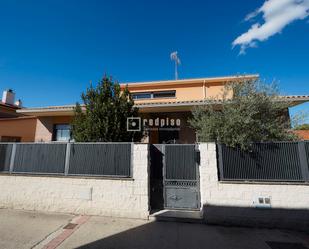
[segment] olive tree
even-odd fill
[[[232,147],[239,147],[245,150],[249,148],[251,143],[255,142],[291,140],[297,139],[295,135],[289,131],[289,123],[288,106],[284,99],[279,96],[277,87],[274,85],[269,85],[265,84],[259,80],[251,79],[240,79],[239,81],[226,84],[220,96],[205,101],[205,105],[197,107],[193,110],[193,118],[188,121],[192,127],[196,129],[197,135],[199,141],[216,141]]]

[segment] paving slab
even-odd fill
[[[0,209],[0,249],[48,248],[45,245],[57,245],[49,248],[66,249],[74,248],[85,249],[91,248],[110,249],[197,249],[203,248],[228,249],[285,249],[289,248],[298,249],[309,249],[309,234],[285,230],[214,226],[203,224],[199,224],[180,222],[161,222],[150,220],[127,219],[92,216],[77,216],[53,213],[43,213]],[[53,243],[54,240],[61,241],[61,244]]]
[[[87,223],[82,226],[71,236],[61,244],[58,248],[61,249],[73,248],[77,248],[90,243],[114,236],[115,235],[124,233],[129,230],[142,226],[150,223],[147,220],[131,219],[115,218],[107,217],[91,216]]]
[[[16,210],[0,209],[0,249],[28,249],[33,247],[47,236],[66,224],[72,219],[73,215],[66,214],[50,213],[34,212],[30,211]]]
[[[197,224],[177,222],[162,222],[125,219],[117,219],[101,217],[91,217],[86,224],[82,226],[71,236],[60,245],[60,249],[73,248],[87,249],[90,248],[127,249],[190,249],[211,248],[222,249],[271,249],[267,243],[271,241],[287,243],[300,243],[309,248],[309,235],[302,233],[272,229],[241,228],[237,227],[231,227],[211,226],[204,224]]]

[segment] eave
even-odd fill
[[[138,108],[142,112],[162,112],[191,111],[194,106],[209,105],[209,104],[220,105],[222,101],[218,100],[190,100],[186,101],[172,101],[166,102],[166,101],[151,103],[138,103],[134,106]],[[67,105],[63,106],[55,106],[32,108],[24,108],[16,111],[24,115],[39,116],[70,116],[74,115],[74,109],[75,105]],[[309,95],[300,95],[296,96],[282,96],[277,99],[277,101],[282,101],[287,102],[290,107],[304,103],[309,101]]]
[[[254,74],[250,75],[228,76],[223,77],[219,77],[197,78],[190,79],[176,80],[155,81],[143,82],[135,82],[121,83],[120,85],[122,90],[127,84],[129,88],[130,89],[145,87],[146,88],[151,87],[155,87],[153,88],[160,87],[176,86],[178,87],[189,84],[200,84],[205,83],[203,84],[212,83],[233,82],[233,81],[251,79],[255,79],[259,78],[259,74]]]

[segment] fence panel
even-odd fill
[[[131,143],[111,143],[105,144],[101,143],[93,144],[77,144],[71,144],[71,148],[69,164],[69,175],[98,175],[113,176],[126,177],[130,176],[131,172]]]
[[[195,153],[195,145],[165,145],[165,158],[167,167],[166,168],[166,179],[177,179],[196,180],[196,175],[197,173]]]
[[[65,162],[66,148],[66,144],[39,144],[41,143],[35,144],[36,143],[30,144],[16,144],[16,152],[13,171],[15,173],[41,173],[64,174]]]
[[[252,146],[252,152],[245,152],[238,149],[231,148],[224,145],[218,145],[219,166],[220,178],[222,180],[243,180],[266,181],[303,181],[307,180],[301,168],[304,168],[300,159],[300,154],[298,142],[279,142],[277,143],[257,143]],[[308,142],[305,145],[308,159]]]
[[[307,161],[308,167],[308,171],[309,169],[309,142],[305,142],[305,148]]]
[[[12,150],[13,144],[5,144],[1,143],[0,146],[0,172],[9,172],[10,162]]]

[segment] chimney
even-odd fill
[[[14,105],[15,95],[15,94],[12,89],[8,89],[10,90],[7,90],[3,92],[2,101],[3,103],[11,105]]]
[[[20,107],[18,108],[22,108],[22,101],[20,99],[15,102],[15,106]]]

